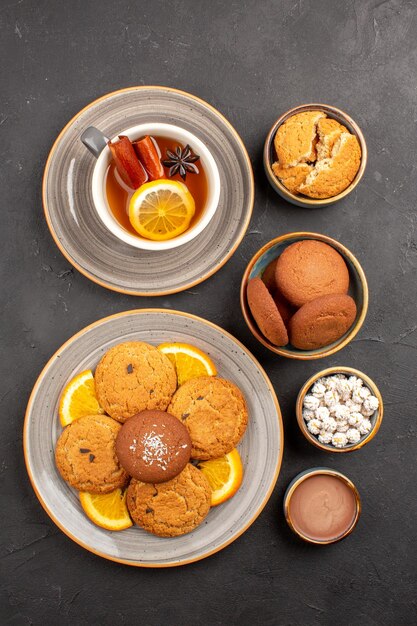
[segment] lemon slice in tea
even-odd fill
[[[195,212],[195,202],[186,185],[180,182],[166,179],[160,179],[142,185],[132,196],[129,206],[129,218],[132,225],[139,235],[145,238],[157,241],[169,240],[185,232],[188,228]]]

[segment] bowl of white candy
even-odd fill
[[[332,367],[319,372],[306,381],[298,395],[296,406],[296,414],[299,427],[306,438],[314,445],[323,450],[331,452],[350,452],[361,448],[375,436],[379,429],[383,415],[383,404],[382,397],[375,383],[367,376],[354,368],[344,367]]]

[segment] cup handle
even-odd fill
[[[81,141],[93,155],[97,159],[104,148],[105,148],[109,140],[102,132],[93,126],[89,126],[89,127],[85,129],[81,135]]]

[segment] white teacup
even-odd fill
[[[107,145],[108,139],[97,129],[93,127],[88,127],[81,136],[81,140],[97,159],[92,178],[92,191],[95,208],[103,224],[118,238],[128,244],[140,249],[153,250],[165,250],[174,248],[189,242],[202,232],[212,218],[218,206],[220,194],[220,176],[215,160],[208,149],[201,140],[188,131],[175,125],[154,122],[141,124],[119,132],[118,135],[127,135],[132,141],[149,134],[157,139],[160,136],[167,136],[183,144],[189,144],[194,152],[199,154],[201,164],[206,173],[208,190],[206,203],[202,209],[200,218],[192,227],[182,234],[170,240],[162,241],[153,241],[131,233],[122,226],[114,216],[108,204],[106,192],[106,173],[112,158],[110,150]],[[117,141],[117,136],[110,141]]]

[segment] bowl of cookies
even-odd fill
[[[345,246],[328,236],[310,232],[298,232],[280,236],[265,244],[251,259],[242,278],[240,298],[244,318],[254,336],[267,348],[279,355],[300,360],[319,359],[335,353],[347,345],[358,333],[366,316],[368,305],[368,289],[366,277],[358,260]]]
[[[296,411],[297,421],[301,431],[308,441],[322,450],[329,452],[350,452],[361,448],[374,438],[380,427],[383,416],[383,402],[381,394],[376,384],[367,375],[356,369],[348,367],[332,367],[321,371],[309,378],[299,392],[296,403]]]
[[[331,205],[351,193],[363,176],[367,160],[367,147],[362,131],[354,120],[344,112],[333,106],[322,104],[306,104],[294,108],[281,115],[271,128],[265,140],[263,158],[266,175],[271,185],[280,196],[295,205],[307,208]]]

